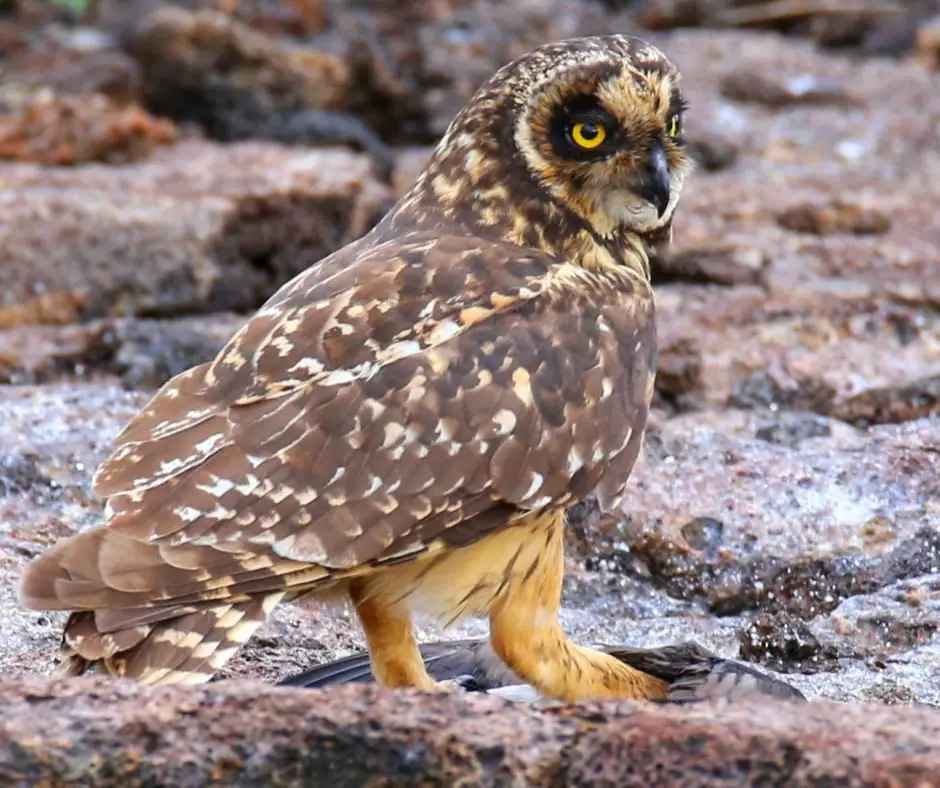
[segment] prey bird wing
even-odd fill
[[[673,703],[689,703],[721,700],[730,701],[764,698],[782,701],[804,701],[805,697],[797,688],[741,662],[721,658],[693,641],[652,648],[641,648],[622,645],[600,647],[603,652],[610,654],[629,666],[667,682],[668,692],[663,700]],[[500,691],[519,686],[521,681],[494,653],[486,640],[471,639],[425,643],[419,647],[429,673],[438,681],[469,679],[468,684],[476,691]],[[279,684],[317,689],[333,685],[374,681],[367,652],[363,652],[320,665],[282,680]],[[534,700],[539,694],[519,692],[497,692],[508,699]]]

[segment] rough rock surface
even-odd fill
[[[281,283],[367,230],[386,209],[387,191],[373,177],[369,158],[340,150],[302,150],[257,143],[245,143],[224,147],[193,141],[160,151],[146,162],[119,167],[87,166],[80,170],[44,168],[27,164],[11,164],[0,169],[0,200],[5,208],[0,243],[4,284],[0,297],[0,328],[35,322],[70,322],[94,317],[132,315],[156,316],[255,308]]]
[[[285,784],[436,786],[731,785],[928,785],[940,768],[940,715],[909,709],[846,708],[835,704],[678,708],[629,703],[525,708],[492,698],[379,691],[369,687],[339,687],[326,692],[225,683],[202,689],[141,687],[114,680],[32,681],[0,684],[0,778],[6,784],[174,785],[179,786]]]

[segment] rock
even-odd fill
[[[149,688],[109,679],[0,682],[0,735],[7,744],[0,756],[0,778],[11,784],[67,780],[104,786],[150,784],[243,786],[302,782],[314,774],[338,786],[371,784],[378,778],[397,785],[648,785],[662,781],[677,785],[699,786],[731,783],[879,785],[903,779],[904,784],[927,784],[940,766],[940,714],[923,709],[845,707],[838,704],[750,704],[676,709],[648,704],[619,703],[522,707],[491,697],[445,693],[383,692],[368,686],[344,686],[325,691],[225,684],[201,688]]]
[[[105,96],[97,94],[83,97],[40,99],[22,107],[15,113],[0,117],[0,159],[37,162],[48,165],[76,165],[90,162],[125,163],[148,158],[157,146],[170,144],[176,140],[176,130],[171,122],[154,118],[138,107],[117,105]]]
[[[835,233],[851,233],[859,235],[873,234],[878,235],[888,232],[891,226],[890,218],[876,209],[853,203],[847,203],[837,200],[827,205],[807,204],[792,206],[778,215],[777,220],[782,227],[792,231],[820,235]]]
[[[254,309],[283,282],[370,228],[388,206],[388,192],[372,178],[369,158],[341,151],[303,151],[262,144],[216,145],[193,141],[157,151],[149,161],[121,167],[86,166],[79,171],[40,168],[22,164],[0,167],[0,197],[4,202],[6,233],[0,234],[0,254],[4,262],[4,286],[0,295],[0,328],[43,319],[51,312],[56,322],[124,315],[167,316],[231,309]]]
[[[666,30],[678,27],[691,27],[702,23],[703,12],[707,13],[705,5],[697,0],[645,0],[641,3],[638,15],[638,22],[647,30]]]
[[[763,268],[769,263],[760,249],[728,243],[690,245],[665,249],[658,252],[653,261],[653,283],[672,282],[683,282],[726,285],[743,284],[761,284]]]
[[[145,101],[151,110],[178,120],[198,123],[211,138],[227,141],[254,138],[293,144],[322,145],[348,144],[374,155],[386,170],[391,167],[391,157],[382,140],[358,118],[341,112],[352,89],[353,73],[347,62],[335,54],[287,44],[264,35],[222,13],[204,11],[193,13],[175,6],[159,10],[142,22],[131,47],[142,71]]]
[[[916,32],[916,54],[920,61],[926,67],[933,70],[940,70],[940,14],[924,21]]]
[[[722,81],[721,90],[723,96],[736,101],[757,103],[773,108],[779,108],[796,105],[810,105],[821,106],[826,105],[849,106],[858,104],[857,99],[853,98],[838,82],[807,73],[794,76],[786,80],[777,75],[770,77],[765,74],[741,69],[727,74]]]
[[[396,152],[395,161],[391,181],[391,187],[397,199],[402,197],[412,186],[430,158],[433,148],[429,147],[414,147],[402,149]]]
[[[72,379],[94,379],[103,376],[117,376],[130,388],[156,389],[171,377],[194,365],[210,361],[247,318],[223,313],[210,316],[161,320],[118,319],[93,321],[77,325],[55,326],[25,326],[0,332],[0,383],[33,384]]]
[[[739,146],[733,139],[716,133],[704,131],[694,131],[686,135],[687,150],[697,165],[705,171],[717,171],[726,169],[732,166],[737,159],[739,151]]]
[[[89,50],[56,48],[51,51],[28,51],[5,59],[0,67],[0,103],[8,108],[17,106],[24,100],[33,101],[37,93],[60,97],[102,95],[121,105],[138,100],[140,91],[140,74],[136,63],[124,53],[110,49],[93,48]]]

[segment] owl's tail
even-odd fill
[[[255,595],[242,600],[206,603],[175,609],[146,609],[117,611],[127,622],[126,627],[106,619],[115,617],[113,611],[82,611],[71,614],[66,624],[62,641],[63,662],[58,670],[65,675],[76,675],[92,670],[130,678],[145,684],[199,684],[208,681],[237,650],[249,640],[271,611],[285,596],[284,591]]]
[[[92,528],[55,545],[25,568],[18,593],[23,606],[34,610],[70,610],[62,639],[65,674],[76,675],[92,668],[149,683],[204,683],[252,636],[270,612],[284,598],[330,580],[329,571],[313,565],[285,560],[270,552],[187,545],[174,546],[141,542],[106,527]]]

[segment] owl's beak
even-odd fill
[[[640,196],[647,200],[656,207],[660,219],[669,205],[671,193],[668,162],[665,151],[659,141],[654,141],[650,151],[645,172],[640,191]]]

